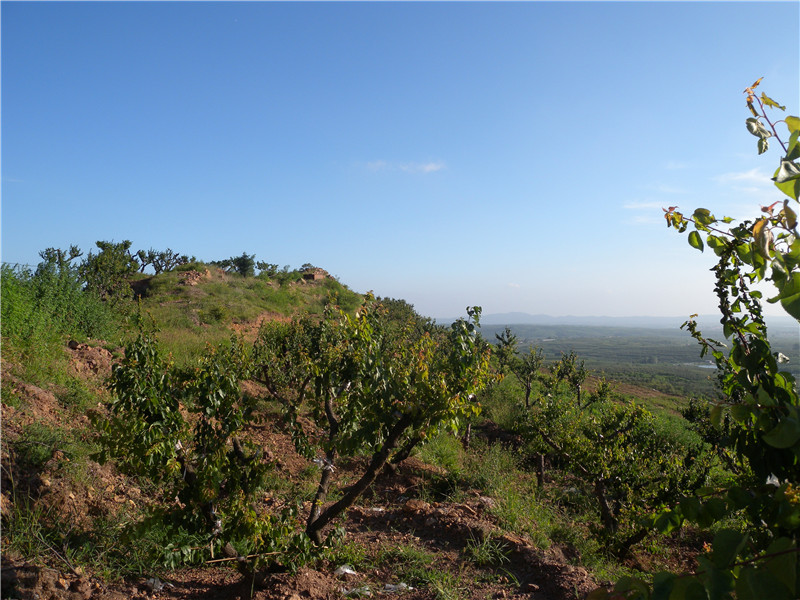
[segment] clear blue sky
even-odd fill
[[[758,206],[782,198],[769,181],[779,155],[756,156],[755,139],[745,129],[744,88],[763,75],[762,89],[796,114],[800,105],[800,4],[796,2],[450,3],[317,3],[3,2],[2,10],[2,261],[36,264],[40,249],[77,244],[87,253],[97,240],[132,240],[135,248],[170,248],[209,261],[248,252],[260,260],[296,267],[307,262],[323,267],[356,291],[407,299],[423,314],[436,317],[460,316],[467,305],[482,305],[485,313],[513,311],[559,315],[680,315],[715,312],[710,256],[701,255],[664,224],[661,207],[706,208],[738,218],[757,214]]]

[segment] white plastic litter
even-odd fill
[[[406,591],[410,591],[414,590],[414,588],[405,583],[402,582],[398,584],[385,584],[384,588],[384,592],[392,593]]]
[[[346,564],[337,568],[333,573],[338,576],[343,575],[353,575],[357,574],[357,573],[350,564]]]
[[[145,585],[151,591],[156,592],[160,591],[164,588],[164,584],[158,577],[148,578]]]
[[[158,592],[162,590],[166,587],[172,588],[176,587],[171,583],[167,582],[163,582],[157,577],[153,577],[146,580],[145,585],[150,591],[154,592]]]
[[[368,586],[361,586],[363,587],[354,588],[347,590],[343,590],[343,595],[350,597],[371,597],[372,593]]]

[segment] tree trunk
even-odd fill
[[[537,481],[539,488],[543,487],[545,480],[545,453],[539,453],[537,461]]]
[[[618,559],[623,560],[627,557],[632,547],[642,541],[651,531],[647,529],[642,529],[630,536],[620,543],[615,553]]]
[[[332,476],[333,466],[332,456],[328,456],[327,463],[322,466],[322,473],[316,494],[312,502],[311,510],[307,522],[307,529],[318,519],[322,506],[326,499]]]
[[[306,529],[307,535],[317,544],[321,544],[323,540],[321,532],[324,527],[352,505],[355,501],[372,483],[380,470],[385,464],[391,452],[396,446],[402,434],[412,422],[411,418],[404,415],[395,423],[380,450],[373,454],[371,461],[367,469],[360,479],[348,489],[340,500],[322,510],[313,520],[309,519]]]
[[[618,523],[612,512],[605,494],[606,491],[604,483],[602,479],[596,479],[594,493],[598,502],[601,519],[604,527],[609,534],[614,535],[618,529]]]

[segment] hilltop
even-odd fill
[[[297,315],[322,315],[327,305],[333,304],[352,312],[361,304],[363,296],[353,291],[322,269],[312,267],[307,270],[299,269],[245,277],[214,265],[192,262],[178,267],[173,271],[151,276],[139,276],[131,282],[136,298],[140,300],[142,311],[151,316],[159,328],[161,341],[178,355],[189,359],[200,354],[208,343],[215,344],[227,339],[234,333],[243,335],[252,342],[263,321],[276,320],[288,320]]]

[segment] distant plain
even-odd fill
[[[628,326],[628,323],[647,323],[646,318],[601,318],[571,317],[555,318],[516,313],[512,315],[487,315],[481,328],[483,336],[494,344],[496,337],[507,325],[517,337],[520,351],[527,351],[530,346],[542,348],[547,365],[560,358],[561,354],[574,351],[593,375],[604,375],[609,379],[650,388],[669,394],[698,397],[716,397],[716,373],[711,355],[700,358],[700,346],[686,330],[680,330],[680,319],[653,319],[650,327]],[[770,339],[774,349],[790,359],[782,368],[800,378],[800,326],[792,319],[775,318],[768,321]],[[702,333],[708,337],[725,343],[720,327],[710,318],[698,318]],[[504,317],[538,322],[518,323],[502,322]],[[595,325],[586,323],[618,323],[615,325]]]

